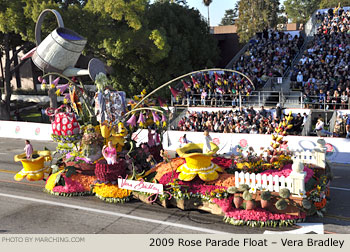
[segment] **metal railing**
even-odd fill
[[[322,99],[318,96],[306,96],[301,92],[293,92],[295,93],[278,91],[253,91],[248,95],[240,93],[234,96],[230,94],[215,95],[207,96],[204,100],[199,93],[190,97],[183,97],[176,100],[172,98],[172,106],[186,106],[184,107],[194,106],[227,107],[231,107],[264,106],[276,106],[277,103],[284,107],[295,107],[313,109],[321,109],[325,111],[329,110],[344,109],[350,109],[350,96],[347,102],[341,102],[340,97],[326,97],[326,99]]]

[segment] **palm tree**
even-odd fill
[[[209,11],[209,7],[212,2],[212,0],[203,0],[203,3],[206,7],[207,5],[208,11],[208,25],[210,28],[210,18]]]

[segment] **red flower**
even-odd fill
[[[38,128],[40,127],[36,128],[35,133],[37,135],[41,134],[40,133],[40,128]]]
[[[333,152],[334,151],[334,147],[331,145],[333,144],[327,143],[325,145],[327,149],[326,151],[329,152]]]
[[[20,130],[20,126],[16,126],[15,131],[15,133],[18,133]]]

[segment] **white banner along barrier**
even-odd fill
[[[220,148],[217,154],[225,154],[229,155],[233,154],[237,154],[237,146],[246,151],[251,146],[257,153],[261,152],[260,148],[265,148],[269,146],[272,140],[271,135],[253,134],[214,133],[210,133],[214,143],[216,143]],[[0,121],[0,137],[7,138],[14,138],[36,140],[51,141],[51,137],[52,131],[51,124],[46,124],[12,121]],[[350,139],[333,137],[335,138],[325,138],[327,150],[327,160],[331,162],[350,164],[350,152],[348,147],[350,142]],[[174,151],[178,148],[184,146],[183,137],[186,133],[186,138],[190,141],[196,143],[202,143],[204,140],[203,132],[168,131],[163,134],[163,147],[165,150]],[[318,137],[298,136],[286,136],[285,139],[288,140],[288,148],[291,150],[312,150],[317,144]],[[147,143],[148,139],[148,130],[139,130],[133,134],[133,138],[138,144],[143,143]]]

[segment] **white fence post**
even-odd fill
[[[326,166],[326,151],[327,149],[325,145],[326,143],[324,139],[321,138],[317,140],[317,144],[318,144],[315,149],[314,147],[315,157],[315,164],[320,167],[325,168]]]
[[[292,171],[289,176],[292,182],[292,188],[291,193],[294,194],[298,194],[301,192],[305,193],[305,182],[306,172],[302,171],[304,170],[304,164],[306,160],[307,162],[307,158],[305,159],[306,154],[302,151],[297,150],[292,158],[293,162]]]

